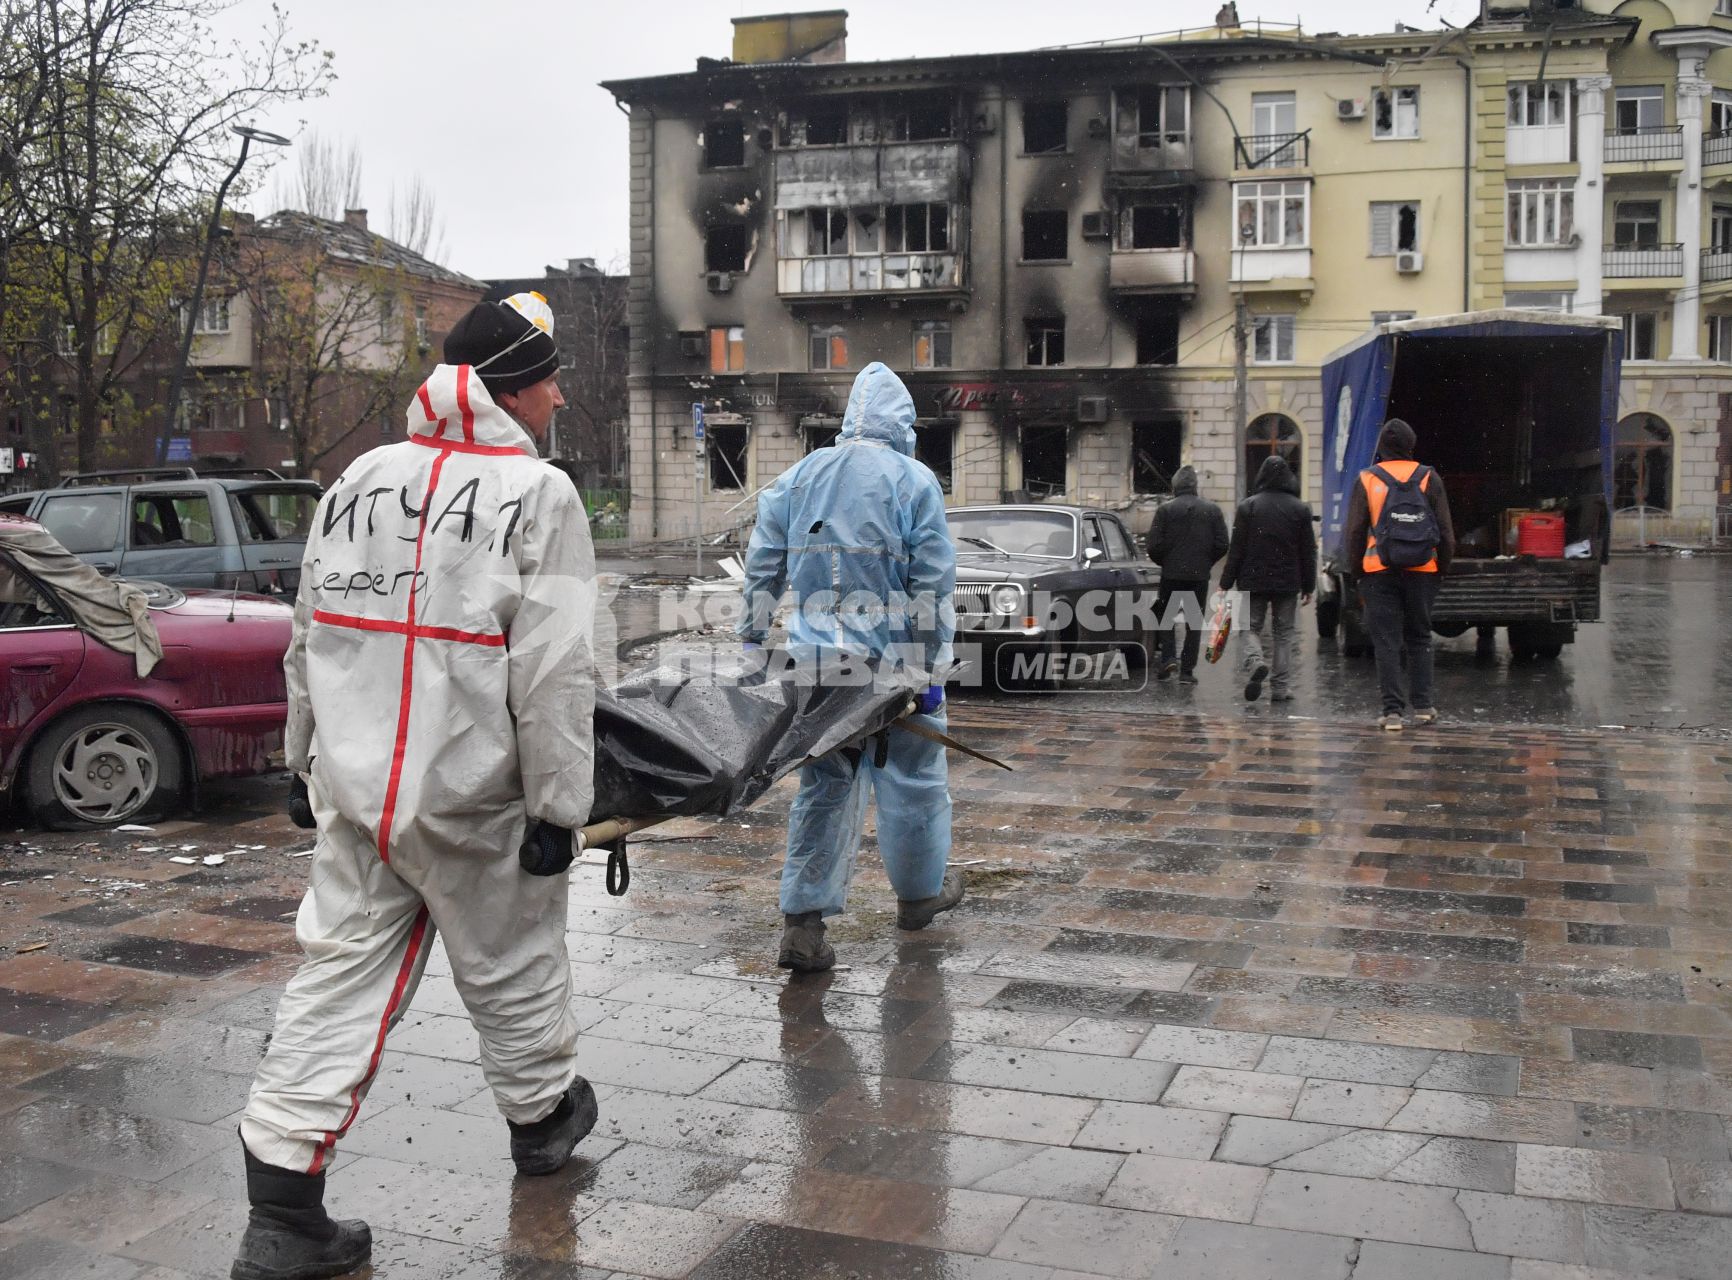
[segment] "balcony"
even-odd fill
[[[1681,161],[1683,156],[1682,129],[1681,125],[1669,125],[1609,131],[1605,137],[1604,160],[1607,164],[1616,163]]]
[[[962,143],[952,139],[901,143],[878,143],[779,150],[774,155],[776,209],[958,202],[963,191],[968,159]]]
[[[1235,289],[1250,292],[1272,293],[1281,292],[1308,294],[1314,289],[1310,248],[1283,247],[1236,250],[1231,253],[1230,282]]]
[[[958,251],[923,253],[888,253],[779,259],[777,263],[778,292],[784,296],[834,296],[912,292],[928,293],[959,292],[963,289],[964,255]]]
[[[1195,253],[1188,248],[1175,247],[1115,251],[1109,255],[1109,288],[1116,293],[1129,295],[1170,294],[1189,295],[1195,293]]]
[[[1709,248],[1701,250],[1701,281],[1705,284],[1732,281],[1732,246],[1721,248]]]
[[[1659,244],[1648,246],[1604,246],[1602,252],[1602,276],[1607,280],[1630,279],[1662,279],[1681,278],[1683,273],[1683,248],[1681,244]]]
[[[1235,135],[1235,168],[1241,171],[1260,171],[1309,167],[1309,130],[1296,132],[1241,136]]]
[[[1732,130],[1706,134],[1703,139],[1703,150],[1702,161],[1704,166],[1732,164]]]

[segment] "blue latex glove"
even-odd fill
[[[748,655],[762,651],[763,645],[759,642],[744,639],[741,643],[741,652]]]
[[[919,714],[926,715],[931,715],[942,705],[944,698],[944,687],[936,684],[927,687],[916,699],[916,709]]]

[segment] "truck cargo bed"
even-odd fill
[[[1456,559],[1442,584],[1433,614],[1434,623],[1465,623],[1469,625],[1502,625],[1538,622],[1593,622],[1601,619],[1601,564],[1596,560],[1539,559],[1521,557],[1513,559],[1482,560]]]

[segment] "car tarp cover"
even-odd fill
[[[765,651],[768,661],[743,667],[740,675],[703,668],[691,672],[670,664],[630,676],[610,690],[597,691],[592,822],[615,817],[727,815],[759,799],[775,781],[806,761],[876,736],[904,713],[912,696],[925,686],[925,678],[901,669],[879,669],[867,659],[855,659],[850,674],[789,662],[780,651]]]
[[[1324,499],[1322,542],[1326,555],[1341,553],[1350,486],[1359,473],[1371,465],[1388,406],[1397,364],[1398,344],[1503,337],[1597,339],[1601,342],[1600,444],[1605,487],[1610,491],[1612,460],[1611,441],[1617,414],[1622,339],[1616,330],[1539,320],[1496,318],[1430,327],[1389,326],[1354,344],[1326,362],[1321,373],[1325,425],[1323,465]]]
[[[68,551],[36,521],[0,512],[0,603],[36,604],[39,594],[19,573],[42,583],[69,609],[78,628],[109,648],[133,655],[138,678],[146,678],[162,658],[162,646],[149,611],[147,593],[136,585],[106,577]]]

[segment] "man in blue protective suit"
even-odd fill
[[[764,643],[771,615],[785,590],[793,593],[787,628],[789,652],[824,671],[839,653],[920,667],[931,681],[918,701],[915,721],[943,731],[943,672],[951,662],[955,560],[939,482],[914,455],[916,410],[908,390],[890,368],[874,361],[854,381],[836,446],[814,451],[780,476],[760,497],[757,521],[745,561],[745,608],[738,632],[749,650]],[[804,767],[791,815],[779,899],[785,922],[777,963],[800,973],[828,970],[836,955],[825,939],[825,918],[842,912],[862,831],[869,789],[877,794],[877,840],[889,880],[899,898],[898,927],[919,930],[963,898],[961,873],[949,868],[951,803],[944,747],[914,734],[892,730],[879,749],[843,748]]]

